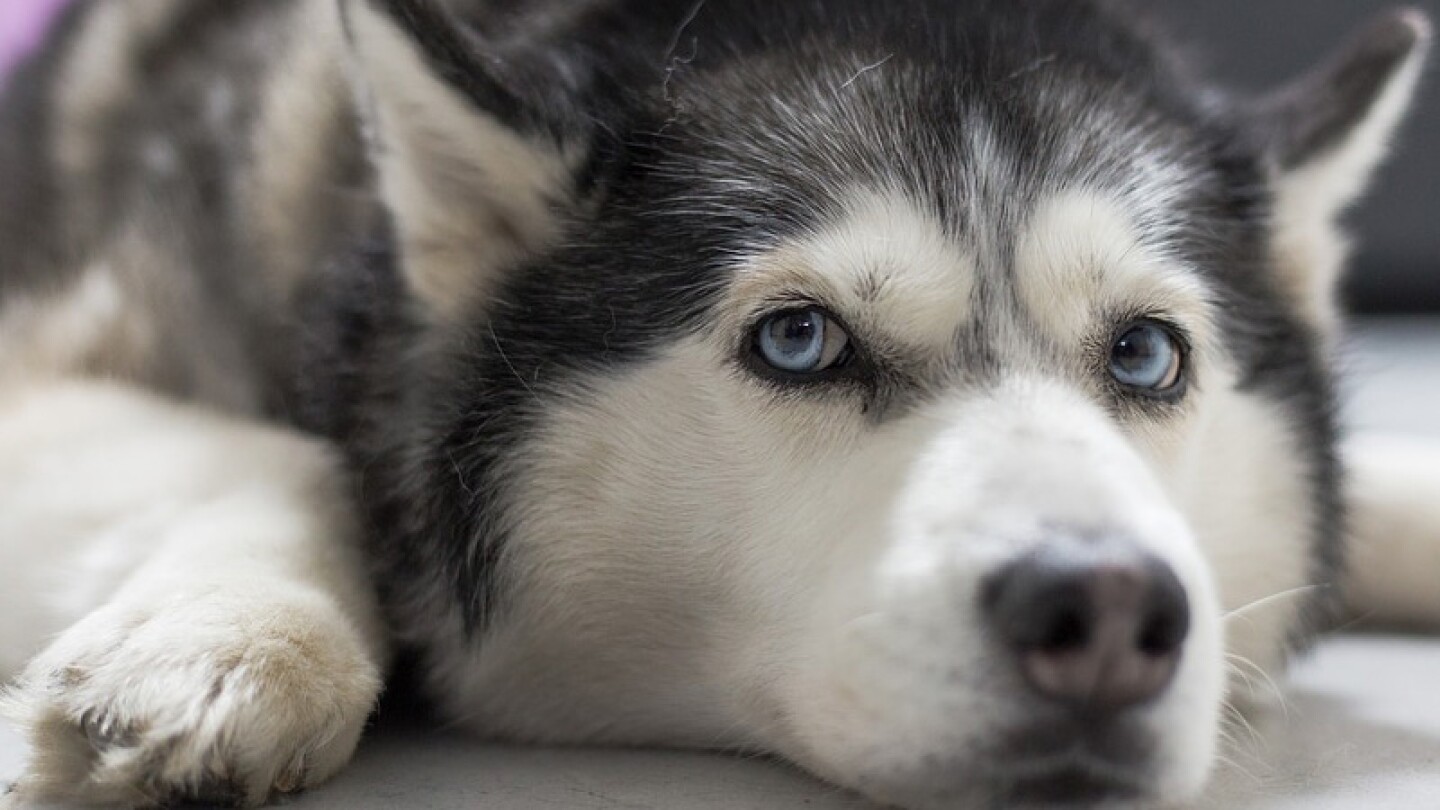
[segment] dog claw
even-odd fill
[[[287,772],[278,777],[274,786],[274,790],[281,794],[292,794],[298,792],[304,783],[304,777],[303,770],[297,768]]]
[[[107,715],[96,709],[88,709],[81,715],[80,722],[82,730],[93,747],[100,749],[111,747],[111,733],[113,726]]]
[[[98,709],[89,709],[80,716],[80,727],[94,750],[103,751],[114,747],[132,744],[135,736],[110,714]]]

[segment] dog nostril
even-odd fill
[[[1171,568],[1150,557],[1146,563],[1149,588],[1142,614],[1141,630],[1137,642],[1140,651],[1153,658],[1161,658],[1178,654],[1189,631],[1190,618],[1187,595],[1182,585]]]
[[[1056,614],[1036,646],[1041,649],[1057,653],[1084,648],[1089,643],[1090,633],[1089,621],[1080,611],[1072,609],[1063,609]]]
[[[1146,624],[1138,640],[1138,646],[1141,652],[1151,657],[1167,655],[1172,652],[1179,644],[1181,637],[1177,630],[1174,622],[1165,617],[1156,617]]]
[[[987,582],[982,597],[985,612],[998,638],[1018,654],[1021,670],[1030,686],[1042,695],[1066,703],[1115,711],[1155,698],[1172,680],[1189,628],[1188,601],[1183,587],[1171,569],[1155,558],[1133,550],[1117,551],[1114,546],[1089,547],[1077,545],[1053,546],[1012,563]]]
[[[1175,654],[1182,645],[1188,631],[1188,622],[1183,615],[1176,611],[1166,611],[1153,614],[1146,621],[1137,641],[1138,649],[1149,657],[1161,657]]]

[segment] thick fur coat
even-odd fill
[[[1422,622],[1440,619],[1440,594],[1415,566],[1440,567],[1440,460],[1416,451],[1357,454],[1350,483],[1335,420],[1336,283],[1346,250],[1336,221],[1380,160],[1420,74],[1430,26],[1414,11],[1383,16],[1309,75],[1258,99],[1229,94],[1198,77],[1145,14],[1109,0],[699,0],[230,0],[81,2],[0,103],[0,439],[0,676],[15,675],[4,706],[28,733],[36,755],[11,798],[142,804],[224,793],[251,804],[322,782],[346,763],[396,653],[448,720],[481,733],[521,741],[688,746],[773,752],[880,801],[916,808],[1181,803],[1201,793],[1217,759],[1222,727],[1339,608]],[[1139,640],[1101,654],[1115,626]],[[1077,614],[1035,614],[1075,599]]]

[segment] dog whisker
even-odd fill
[[[1312,584],[1288,589],[1259,598],[1226,613],[1221,618],[1227,622],[1237,618],[1241,618],[1258,609],[1280,600],[1309,593],[1318,590],[1329,587],[1327,584]]]
[[[1227,661],[1245,666],[1258,675],[1264,682],[1267,688],[1274,696],[1280,707],[1285,720],[1289,723],[1290,717],[1285,692],[1278,686],[1270,675],[1265,669],[1248,658],[1237,653],[1226,653]]]

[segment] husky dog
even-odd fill
[[[1252,703],[1236,667],[1261,682],[1339,606],[1395,619],[1440,620],[1440,464],[1411,452],[1340,459],[1331,372],[1344,241],[1335,222],[1380,159],[1418,78],[1430,28],[1416,11],[1385,15],[1322,66],[1269,96],[1240,98],[1201,81],[1138,10],[1109,0],[132,0],[81,3],[5,94],[0,155],[0,676],[13,678],[5,711],[27,734],[34,756],[8,799],[145,805],[224,794],[251,805],[325,781],[349,759],[393,660],[408,661],[444,718],[480,733],[525,742],[699,747],[772,752],[873,799],[913,808],[1148,805],[1195,798],[1211,774],[1225,710]]]

